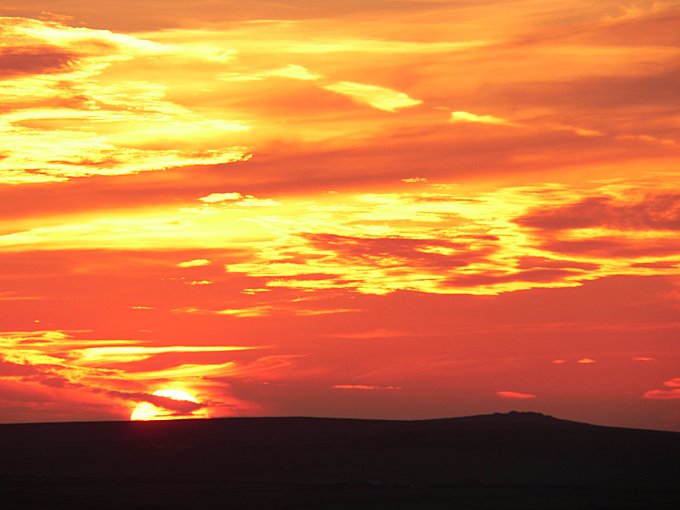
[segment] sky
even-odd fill
[[[680,431],[680,3],[676,0],[439,0],[259,1],[3,0],[0,10],[0,423],[295,415],[419,420],[526,409],[590,423]]]

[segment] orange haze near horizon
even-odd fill
[[[126,420],[134,413],[153,418],[289,415],[416,419],[525,409],[595,423],[680,431],[680,39],[680,5],[675,0],[533,1],[416,0],[225,2],[6,0],[0,12],[0,422]]]

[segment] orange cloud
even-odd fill
[[[187,308],[183,308],[172,310],[176,313],[184,313],[204,315],[220,315],[247,318],[261,317],[279,314],[291,316],[316,316],[359,312],[361,309],[351,308],[308,308],[292,303],[276,303],[272,304],[262,304],[241,308],[230,308],[219,310],[208,310],[191,307]]]
[[[339,338],[356,339],[373,339],[390,338],[410,336],[410,333],[382,328],[377,328],[377,329],[352,333],[347,333],[328,335]]]

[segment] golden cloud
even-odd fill
[[[104,216],[35,227],[0,235],[0,250],[131,248],[150,250],[181,248],[227,248],[241,250],[244,256],[231,261],[225,270],[263,279],[263,290],[281,287],[310,291],[343,288],[369,294],[384,294],[400,290],[434,293],[490,295],[525,289],[578,286],[583,282],[613,275],[674,275],[680,262],[680,245],[676,237],[678,200],[671,191],[676,181],[671,178],[611,184],[596,183],[580,188],[554,184],[506,188],[485,193],[469,192],[460,186],[453,192],[434,183],[419,192],[383,193],[339,193],[322,196],[267,199],[233,192],[209,194],[200,199],[201,206],[140,211],[131,216],[108,213]],[[236,315],[267,315],[271,310],[239,307],[222,313]],[[196,267],[207,259],[181,261],[180,267]]]
[[[377,109],[389,112],[394,112],[400,109],[415,106],[422,104],[423,101],[411,98],[405,93],[379,86],[344,81],[323,86],[324,89],[347,96],[359,103],[366,104]]]
[[[490,124],[510,126],[514,126],[514,124],[508,120],[490,115],[479,115],[463,111],[455,111],[451,113],[451,123],[473,123]]]
[[[184,268],[199,267],[206,266],[211,264],[211,261],[207,259],[195,259],[191,260],[185,261],[178,263],[178,267]]]
[[[243,122],[209,117],[173,102],[167,96],[168,84],[146,80],[112,79],[108,76],[118,64],[133,65],[134,60],[173,58],[225,61],[210,52],[200,53],[108,31],[70,27],[59,23],[17,18],[0,18],[0,65],[4,78],[0,82],[0,98],[6,110],[0,121],[0,179],[5,183],[15,184],[49,181],[61,181],[76,177],[99,175],[120,175],[194,165],[229,163],[247,158],[247,151],[242,147],[226,144],[225,140],[249,129]]]

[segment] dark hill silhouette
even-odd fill
[[[564,508],[680,509],[680,487],[676,470],[680,457],[680,433],[603,427],[561,420],[536,413],[515,413],[419,421],[398,421],[304,418],[239,418],[150,422],[57,423],[0,425],[0,500],[5,508],[92,508],[312,508],[426,508],[525,509]]]

